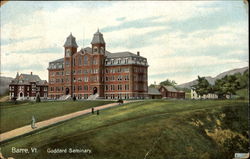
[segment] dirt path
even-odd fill
[[[44,121],[38,122],[36,124],[36,128],[34,129],[31,128],[31,125],[27,125],[16,129],[14,129],[10,131],[0,134],[0,142],[4,141],[5,140],[9,139],[25,134],[33,131],[50,125],[55,124],[59,122],[65,121],[79,116],[90,113],[91,111],[91,109],[87,109],[85,110],[79,111],[65,115],[49,119]],[[97,110],[100,110],[111,107],[118,106],[118,104],[116,103],[110,103],[112,104],[101,105],[103,106],[94,107],[96,111]],[[133,101],[124,101],[124,103],[128,103]]]
[[[5,102],[9,100],[9,96],[5,96],[0,98],[0,102]]]

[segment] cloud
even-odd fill
[[[41,36],[39,37],[40,36],[35,36],[33,37],[29,37],[17,39],[15,39],[15,37],[7,39],[5,39],[1,38],[1,45],[3,46],[4,45],[13,44],[14,43],[26,41],[33,40],[41,38]]]
[[[14,76],[16,71],[28,71],[28,73],[34,69],[42,78],[47,79],[47,67],[49,62],[59,58],[63,57],[63,45],[67,36],[72,32],[76,38],[79,48],[83,46],[89,46],[94,33],[95,33],[98,27],[104,35],[107,50],[111,52],[129,51],[134,52],[140,51],[142,56],[146,57],[150,66],[149,69],[149,83],[169,78],[180,83],[196,77],[199,74],[213,75],[229,69],[246,65],[248,36],[248,25],[245,12],[240,2],[212,2],[195,1],[191,2],[179,1],[156,1],[152,2],[148,1],[106,2],[92,2],[86,1],[82,2],[36,2],[36,6],[34,2],[13,2],[7,3],[8,7],[1,8],[1,43],[5,45],[1,45],[2,65],[2,72],[7,76]],[[8,18],[2,18],[7,15]]]

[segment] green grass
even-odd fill
[[[27,102],[19,102],[19,104],[15,105],[14,106],[12,102],[1,103],[1,105],[0,109],[1,113],[0,120],[1,120],[0,125],[1,130],[0,131],[2,133],[25,125],[30,124],[32,116],[33,115],[35,116],[36,120],[37,121],[41,121],[54,117],[63,115],[81,110],[87,109],[93,107],[111,103],[111,101],[63,101],[45,102],[37,103],[33,102],[29,102],[25,101]]]
[[[101,111],[99,116],[89,114],[63,123],[28,136],[17,139],[1,145],[2,151],[4,155],[16,158],[27,158],[26,154],[11,154],[11,147],[38,147],[38,154],[29,154],[29,158],[67,158],[71,158],[120,159],[131,159],[144,158],[147,152],[149,152],[147,159],[173,159],[216,158],[224,159],[233,158],[233,152],[246,152],[248,147],[246,134],[248,129],[247,117],[248,101],[238,100],[164,100],[156,100],[133,103],[108,109]],[[59,154],[51,155],[46,152],[47,148],[71,148],[87,148],[92,150],[93,154]]]

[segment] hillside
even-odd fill
[[[9,85],[12,79],[13,81],[13,78],[9,77],[5,77],[1,76],[0,79],[0,96],[4,95],[8,90],[9,89]]]
[[[247,136],[248,124],[248,101],[238,100],[206,100],[202,101],[190,100],[156,100],[152,101],[146,101],[128,104],[121,106],[100,111],[100,115],[86,115],[49,128],[28,136],[19,138],[15,140],[1,145],[3,156],[18,158],[20,159],[25,158],[57,158],[66,159],[70,158],[101,159],[105,158],[112,159],[131,159],[135,158],[154,159],[164,159],[169,158],[173,159],[190,158],[197,158],[202,159],[217,158],[224,159],[233,158],[235,152],[247,152],[248,142]],[[52,149],[58,148],[63,149],[87,149],[91,150],[91,154],[77,153],[66,153],[50,154],[46,151]],[[13,154],[10,152],[12,147],[34,147],[38,148],[38,153],[26,154]]]
[[[209,76],[205,77],[208,82],[213,85],[217,79],[220,79],[227,75],[232,75],[236,73],[241,73],[241,74],[249,68],[247,67],[242,67],[244,68],[240,68],[234,69],[221,73],[218,75],[214,77]],[[177,86],[177,87],[182,88],[186,88],[190,89],[192,85],[197,84],[197,80],[194,80],[192,81],[178,85]]]

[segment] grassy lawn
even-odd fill
[[[70,101],[55,101],[53,102],[43,102],[39,103],[31,102],[20,102],[20,104],[14,105],[10,103],[1,103],[0,112],[1,112],[0,121],[1,119],[0,126],[1,130],[0,131],[2,133],[25,125],[30,124],[32,115],[34,115],[36,119],[36,121],[41,121],[55,117],[85,109],[110,103],[113,101],[74,101],[76,102]]]
[[[233,152],[246,152],[248,146],[247,141],[248,119],[248,101],[240,100],[166,100],[156,100],[154,101],[148,101],[126,104],[122,106],[112,108],[101,111],[99,116],[91,114],[74,119],[25,137],[20,138],[1,145],[2,151],[4,155],[16,158],[27,158],[26,154],[11,154],[11,147],[34,147],[38,148],[38,153],[34,154],[29,154],[29,158],[71,158],[120,159],[129,159],[144,158],[147,153],[147,159],[166,159],[170,158],[179,159],[197,158],[202,159],[217,158],[224,159],[233,158]],[[47,148],[84,148],[91,149],[92,153],[88,154],[77,153],[75,154],[47,154]]]

